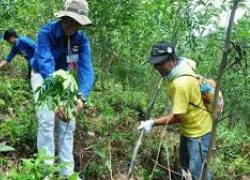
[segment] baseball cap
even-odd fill
[[[159,64],[166,60],[173,58],[177,57],[176,56],[175,54],[175,50],[174,47],[169,43],[165,42],[161,42],[159,43],[158,43],[154,45],[153,46],[151,50],[150,56],[149,59],[149,63],[154,64]]]

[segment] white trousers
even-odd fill
[[[50,164],[54,164],[55,150],[55,143],[57,148],[58,153],[58,157],[59,163],[65,164],[65,168],[60,171],[61,176],[70,176],[73,172],[74,168],[73,149],[73,142],[75,126],[75,120],[68,121],[69,123],[63,121],[56,117],[54,112],[50,110],[46,107],[43,108],[36,111],[38,121],[38,125],[37,144],[38,151],[42,150],[46,152],[48,157],[52,159],[46,160],[45,163]],[[43,80],[42,75],[32,70],[31,77],[31,85],[34,92],[34,98],[36,102],[39,94],[36,91],[38,87],[39,87],[43,84]],[[57,137],[54,136],[55,133]]]

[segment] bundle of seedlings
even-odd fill
[[[37,107],[41,109],[46,108],[50,110],[55,111],[58,109],[62,109],[63,108],[66,114],[67,118],[67,119],[71,119],[74,117],[75,111],[75,107],[78,91],[78,86],[76,81],[73,75],[69,70],[69,72],[62,70],[58,70],[45,80],[43,84],[37,91],[40,94],[36,103]]]

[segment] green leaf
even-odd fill
[[[69,180],[77,180],[78,178],[78,174],[77,173],[73,173],[69,178]]]
[[[1,99],[0,100],[0,107],[3,106],[7,105],[6,104],[5,100]]]
[[[0,152],[5,152],[14,151],[15,149],[13,147],[9,146],[4,143],[0,143]]]

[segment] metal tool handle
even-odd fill
[[[142,142],[143,137],[145,133],[145,132],[144,128],[141,132],[141,133],[136,143],[136,145],[133,152],[132,158],[127,176],[128,180],[131,178],[132,174],[135,164],[136,159],[140,146]],[[163,81],[164,78],[162,76],[157,86],[157,89],[153,98],[147,109],[146,119],[148,119],[153,108],[160,91],[161,87],[161,85]]]
[[[130,165],[129,170],[127,175],[128,179],[130,179],[134,168],[135,164],[136,157],[138,153],[140,145],[141,145],[143,136],[144,136],[145,131],[144,128],[141,132],[141,133],[137,141],[136,146],[133,153],[131,163],[130,161]]]

